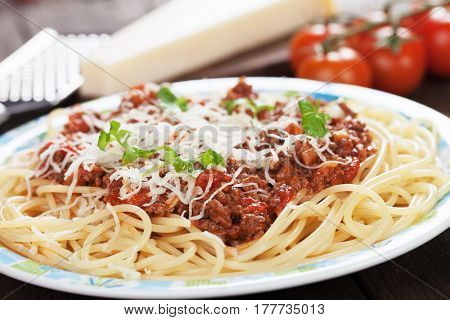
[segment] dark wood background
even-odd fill
[[[357,273],[310,285],[273,292],[243,296],[250,299],[447,299],[450,295],[450,231],[448,230],[421,247],[393,260]],[[4,5],[4,0],[0,0],[0,62],[38,31],[27,19],[42,27],[53,27],[61,33],[110,33],[141,16],[166,0],[36,0],[8,1],[20,14],[15,13]],[[205,77],[234,76],[244,74],[251,76],[292,76],[287,63],[287,38],[277,42],[228,59],[215,65],[197,71],[174,80]],[[54,291],[30,285],[26,285],[17,290],[23,283],[0,274],[0,298],[17,299],[85,299],[90,297]],[[450,116],[450,81],[427,76],[420,88],[409,97]],[[14,117],[0,127],[0,134],[45,112],[43,111]],[[64,103],[67,105],[82,100],[76,95]]]

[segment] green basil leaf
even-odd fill
[[[302,116],[307,114],[308,113],[314,113],[317,111],[311,101],[307,100],[302,100],[298,102],[298,104],[302,114]]]
[[[177,99],[177,98],[168,87],[162,87],[157,93],[156,95],[158,99],[165,103],[175,103]]]
[[[156,96],[161,100],[163,107],[172,107],[173,105],[177,105],[180,109],[181,111],[186,112],[188,109],[188,101],[187,99],[182,97],[178,97],[167,87],[163,87],[157,92]]]
[[[302,125],[304,132],[308,135],[315,137],[323,137],[328,131],[326,127],[326,123],[332,118],[329,115],[318,111],[320,106],[314,105],[311,101],[307,100],[303,100],[298,102],[299,107],[302,114]]]
[[[232,115],[233,112],[236,106],[236,100],[227,100],[224,102],[225,106],[225,107],[227,111],[228,115]]]
[[[185,172],[183,171],[192,172],[194,169],[194,165],[193,167],[194,161],[190,160],[183,160],[179,157],[176,157],[171,163],[171,164],[174,168],[176,172]]]
[[[110,142],[110,134],[105,132],[106,131],[102,130],[100,132],[98,141],[97,146],[103,151],[107,150],[106,149],[106,148]]]
[[[112,142],[112,141],[116,141],[123,146],[131,135],[131,132],[130,132],[126,130],[120,130],[120,128],[121,124],[118,122],[113,120],[111,121],[110,122],[110,127],[109,132],[102,130],[100,132],[97,144],[100,149],[104,151],[105,151],[108,144]]]
[[[164,154],[164,158],[166,162],[170,164],[174,162],[174,161],[178,156],[175,150],[170,148],[169,148],[165,150]]]
[[[168,165],[172,165],[176,172],[183,172],[187,171],[190,172],[194,171],[194,161],[190,160],[185,160],[181,159],[174,149],[173,149],[169,147],[165,146],[161,148],[164,150],[164,160],[167,166]]]
[[[205,169],[211,166],[219,166],[219,165],[223,166],[225,165],[223,157],[218,153],[215,151],[211,149],[207,151],[203,152],[200,156],[200,163],[204,169]]]
[[[156,165],[147,170],[143,173],[143,176],[146,176],[151,173],[155,171],[160,169],[160,168],[164,167],[164,164],[158,164],[160,165]]]
[[[258,112],[265,110],[272,111],[276,110],[275,109],[275,106],[271,105],[262,105],[257,107]]]
[[[247,101],[250,108],[252,112],[254,117],[256,117],[259,112],[266,110],[271,111],[275,110],[275,106],[271,105],[260,105],[258,106],[255,101],[249,98],[248,97]]]
[[[121,124],[116,121],[110,121],[110,128],[109,132],[102,130],[100,132],[97,144],[101,150],[105,151],[110,142],[115,141],[123,147],[124,151],[122,155],[122,164],[127,165],[139,159],[144,159],[149,157],[159,151],[164,150],[164,161],[166,165],[172,165],[177,172],[181,172],[186,171],[190,172],[194,171],[194,161],[181,159],[175,150],[167,146],[162,146],[152,149],[142,149],[138,147],[129,145],[128,141],[132,134],[129,130],[120,129]],[[184,100],[179,100],[181,107],[186,103],[187,108],[187,101],[183,99]]]
[[[121,125],[118,121],[113,120],[111,121],[110,122],[110,134],[112,135],[116,135]]]
[[[284,95],[286,97],[291,98],[300,96],[300,93],[297,91],[293,90],[289,90],[285,92]]]
[[[186,99],[182,97],[178,97],[180,98],[177,98],[176,103],[180,109],[181,111],[186,112],[188,109],[188,103]]]
[[[122,163],[125,165],[129,164],[133,162],[139,158],[139,154],[133,150],[129,150],[125,151],[122,157]]]
[[[147,158],[151,155],[153,155],[156,151],[153,149],[148,150],[144,149],[142,149],[135,147],[135,153],[137,153],[140,158]]]

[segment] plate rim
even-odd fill
[[[172,286],[141,289],[130,287],[113,288],[90,286],[83,283],[76,284],[34,275],[14,268],[10,265],[0,263],[0,273],[26,283],[65,292],[101,297],[120,298],[193,298],[220,297],[263,292],[294,287],[331,279],[365,269],[393,259],[422,245],[446,230],[450,227],[450,215],[441,214],[418,225],[414,225],[381,242],[388,241],[389,250],[385,250],[386,246],[379,248],[382,253],[370,253],[370,249],[363,249],[328,260],[338,262],[334,264],[310,271],[281,275],[277,275],[272,272],[265,272],[252,275],[221,277],[211,279],[241,279],[235,283],[213,286],[203,285],[190,287],[186,286]],[[374,99],[364,103],[403,112],[407,108],[412,108],[417,113],[426,111],[426,118],[438,120],[439,126],[443,128],[450,125],[450,119],[437,111],[417,102],[391,94],[372,89],[345,84],[327,83],[311,80],[280,77],[246,77],[247,81],[258,89],[269,90],[281,91],[277,87],[297,90],[310,93],[319,87],[321,93],[365,101],[370,97]],[[180,81],[172,83],[175,88],[184,91],[200,92],[199,88],[210,87],[206,91],[218,88],[225,88],[236,81],[236,77]],[[37,125],[36,121],[42,121],[48,118],[48,114],[10,130],[0,136],[0,144],[1,148],[17,146],[19,137],[14,138],[4,144],[1,140],[5,135],[11,135],[30,126],[26,132],[31,131],[33,127]],[[423,229],[420,233],[408,241],[402,238],[402,233],[418,226]],[[82,103],[82,105],[98,104],[102,101],[118,99],[122,92]],[[450,145],[450,130],[440,132],[442,139]],[[449,193],[440,200],[441,206],[450,207]],[[83,275],[74,272],[64,271],[70,273],[92,278],[109,279],[102,277]],[[389,246],[395,238],[400,238],[399,245]],[[401,107],[390,107],[385,104],[389,103],[398,103]],[[162,280],[173,283],[184,282],[181,280]],[[0,247],[0,254],[2,249],[6,249],[10,253],[14,251],[6,247]],[[161,281],[159,280],[133,280],[138,282],[143,281]],[[9,154],[5,152],[0,158],[4,158]],[[406,110],[407,114],[412,110]],[[129,283],[134,281],[123,281]]]

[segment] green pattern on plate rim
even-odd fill
[[[295,273],[301,273],[309,271],[311,271],[317,268],[317,264],[313,263],[311,264],[307,264],[298,266],[293,269],[274,272],[275,275],[283,275]]]
[[[88,285],[96,287],[108,287],[106,288],[120,287],[122,286],[125,280],[119,279],[107,278],[99,277],[93,278],[95,277],[89,277],[88,281],[85,283]]]
[[[203,279],[195,279],[193,280],[189,280],[185,281],[185,286],[188,287],[207,286],[227,285],[227,281],[225,280]]]
[[[12,265],[13,268],[35,275],[39,276],[44,274],[49,271],[50,267],[39,263],[32,260],[25,260],[23,261]]]

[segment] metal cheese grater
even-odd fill
[[[80,72],[80,58],[88,56],[108,40],[109,36],[105,34],[75,35],[59,35],[55,30],[47,28],[40,32],[0,64],[0,123],[4,122],[11,115],[50,107],[58,104],[77,90],[83,82],[83,78]]]

